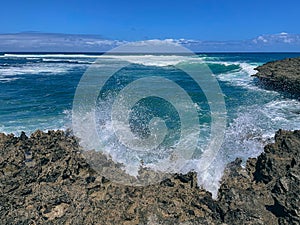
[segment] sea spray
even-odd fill
[[[264,90],[256,86],[253,76],[253,68],[264,62],[290,56],[286,54],[215,54],[197,55],[198,59],[193,56],[191,60],[187,57],[172,55],[141,55],[138,62],[139,56],[123,56],[123,60],[137,60],[131,67],[136,69],[153,74],[165,73],[172,78],[177,80],[180,85],[185,85],[189,88],[192,97],[198,99],[195,106],[201,114],[201,128],[204,134],[209,134],[209,109],[201,92],[194,86],[190,86],[188,80],[172,66],[179,64],[188,64],[203,63],[221,65],[215,75],[224,94],[228,114],[228,121],[224,143],[215,162],[211,163],[214,166],[198,177],[199,185],[206,187],[215,194],[219,186],[219,181],[222,176],[224,166],[239,156],[244,159],[255,156],[261,152],[265,143],[271,142],[275,131],[280,128],[287,129],[300,129],[300,119],[299,115],[300,105],[298,101],[286,98],[275,92]],[[72,102],[77,84],[85,71],[96,59],[102,57],[101,55],[55,54],[14,54],[0,56],[0,90],[1,94],[0,117],[0,132],[19,134],[24,130],[28,135],[38,129],[46,131],[52,129],[66,129],[71,127],[71,120]],[[103,134],[110,129],[109,117],[99,111],[98,118],[99,132],[102,120],[107,122],[101,126],[108,126],[102,130]],[[200,165],[195,159],[191,159],[182,171],[197,170],[196,165]],[[108,132],[107,136],[103,135],[101,137],[114,146]],[[199,140],[199,145],[204,146],[206,136],[202,135]],[[121,75],[130,77],[129,70],[121,70]],[[116,59],[108,62],[114,67],[118,64]],[[94,66],[101,68],[106,65],[98,64]],[[153,61],[157,56],[158,61],[155,66]],[[90,136],[90,131],[86,129],[86,135]],[[225,66],[235,66],[230,70]],[[140,131],[147,127],[141,127],[136,131]],[[106,100],[110,104],[109,95]],[[108,112],[102,105],[101,109]],[[121,79],[118,83],[122,86]],[[177,135],[174,128],[174,135]],[[149,59],[153,60],[151,64]],[[194,138],[192,134],[190,138]]]

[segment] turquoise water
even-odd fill
[[[251,75],[255,73],[254,68],[266,62],[300,55],[295,53],[239,53],[220,54],[198,54],[196,58],[172,55],[139,55],[129,56],[123,55],[122,59],[134,63],[115,74],[107,83],[101,93],[98,110],[96,116],[99,123],[105,131],[105,124],[110,120],[109,111],[113,100],[122,89],[131,82],[142,77],[158,75],[174,81],[184,89],[199,108],[199,121],[201,128],[205,131],[203,136],[198,137],[200,149],[198,154],[201,154],[201,145],[208,137],[211,118],[209,106],[201,89],[183,72],[177,69],[175,65],[187,63],[206,63],[214,74],[224,94],[227,111],[227,126],[224,143],[214,166],[209,173],[198,179],[201,184],[212,191],[217,187],[224,165],[238,157],[246,158],[256,156],[263,150],[263,146],[272,140],[275,131],[280,128],[287,129],[300,129],[300,102],[290,99],[276,92],[261,89]],[[19,134],[22,130],[29,134],[38,129],[43,130],[72,128],[72,105],[75,92],[80,79],[86,70],[101,55],[72,54],[1,54],[0,62],[0,132]],[[148,122],[154,117],[160,117],[165,120],[169,133],[163,144],[166,148],[174,144],[179,136],[178,130],[180,126],[178,114],[172,104],[158,98],[149,98],[139,102],[132,111],[130,117],[131,129],[134,134],[142,138],[149,135]],[[196,170],[192,160],[186,170]],[[116,62],[112,59],[111,66],[116,66]],[[114,147],[113,139],[107,142]],[[167,89],[165,91],[171,94],[172,90]],[[103,136],[108,135],[104,131]]]

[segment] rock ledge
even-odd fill
[[[300,57],[298,58],[289,58],[282,60],[267,63],[263,65],[256,68],[256,70],[259,72],[253,76],[257,77],[263,86],[267,88],[272,89],[279,91],[284,92],[293,96],[293,97],[300,98]]]

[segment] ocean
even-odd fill
[[[218,82],[224,97],[227,112],[226,128],[222,145],[207,172],[198,174],[198,183],[216,195],[225,165],[238,157],[244,160],[250,157],[255,157],[261,153],[265,145],[273,141],[274,133],[279,129],[300,129],[300,102],[283,95],[274,91],[264,89],[258,85],[256,78],[250,76],[256,73],[254,68],[269,61],[300,56],[300,53],[200,53],[193,57],[178,55],[150,54],[124,55],[105,61],[111,67],[117,67],[119,58],[131,63],[127,67],[120,70],[106,83],[97,100],[96,120],[99,137],[108,149],[102,150],[113,157],[117,162],[130,164],[125,170],[134,175],[138,172],[133,169],[139,161],[157,168],[161,165],[160,160],[172,153],[172,146],[176,145],[176,140],[180,138],[180,116],[175,107],[170,102],[157,97],[146,98],[138,102],[133,108],[129,116],[130,128],[134,135],[142,139],[149,136],[150,130],[148,125],[152,118],[163,118],[168,131],[165,138],[160,146],[157,154],[140,154],[135,158],[128,153],[123,155],[124,147],[117,142],[116,136],[112,137],[111,118],[112,103],[122,89],[135,80],[146,77],[160,76],[173,81],[178,85],[190,96],[199,112],[199,123],[202,135],[188,135],[184,141],[188,143],[197,141],[198,149],[179,172],[198,171],[199,166],[197,161],[205,150],[204,143],[209,139],[211,119],[210,107],[202,90],[182,71],[177,68],[178,65],[185,65],[206,64]],[[72,112],[73,102],[77,87],[83,75],[92,64],[102,56],[101,54],[41,53],[1,53],[0,60],[0,132],[11,133],[18,135],[24,130],[28,136],[37,129],[45,131],[72,128]],[[173,88],[162,88],[165,95],[173,95]],[[145,83],[143,89],[151,88],[149,84]],[[88,129],[85,133],[90,134]],[[102,65],[98,64],[100,70]]]

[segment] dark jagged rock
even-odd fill
[[[256,159],[249,159],[245,169],[238,165],[239,161],[230,165],[223,179],[223,183],[220,188],[219,193],[219,203],[223,210],[221,214],[224,221],[230,224],[300,224],[300,168],[299,164],[300,160],[300,131],[285,131],[279,130],[275,136],[275,143],[266,146],[264,152]]]
[[[146,224],[150,223],[175,224],[186,221],[192,224],[196,223],[205,224],[218,224],[220,220],[217,210],[217,206],[210,193],[197,187],[195,174],[179,175],[159,184],[143,187],[134,187],[115,184],[94,172],[83,156],[75,138],[60,131],[44,133],[39,130],[26,139],[23,133],[20,138],[9,135],[0,134],[0,217],[1,225],[8,224]]]
[[[0,218],[1,224],[181,224],[299,224],[299,196],[300,176],[299,171],[300,131],[291,132],[279,130],[275,137],[276,143],[265,146],[265,151],[256,159],[248,159],[246,168],[242,168],[240,158],[227,166],[219,192],[217,200],[212,199],[211,194],[197,186],[195,173],[178,174],[157,184],[143,187],[126,186],[113,183],[106,178],[96,173],[86,161],[82,154],[76,138],[61,131],[35,132],[28,138],[24,133],[19,137],[8,135],[0,134]]]
[[[263,65],[256,68],[258,74],[252,75],[257,77],[263,85],[267,88],[276,90],[284,92],[291,95],[293,97],[300,98],[300,57],[298,58],[289,58],[282,60],[267,63]]]

